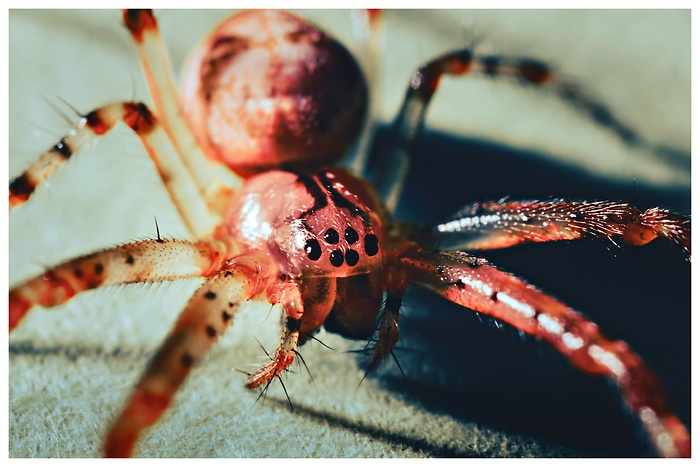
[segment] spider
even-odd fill
[[[161,222],[162,224],[162,220],[161,218]],[[158,238],[160,238],[159,236]],[[356,228],[356,230],[357,230],[357,229]],[[313,251],[313,248],[312,249]],[[127,259],[128,259],[128,258],[127,257]]]

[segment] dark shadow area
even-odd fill
[[[444,458],[475,457],[491,457],[481,452],[455,449],[448,446],[440,446],[420,438],[408,436],[404,434],[383,429],[376,426],[347,418],[341,414],[322,411],[309,406],[294,402],[294,411],[295,415],[318,423],[324,421],[336,429],[343,429],[353,433],[358,433],[400,448],[407,446],[416,451],[416,455]],[[288,401],[266,396],[265,402],[283,409],[289,409]]]
[[[653,456],[637,420],[627,414],[614,384],[610,380],[591,378],[579,373],[546,344],[520,335],[513,329],[445,302],[421,290],[415,290],[405,298],[399,346],[413,351],[396,351],[407,378],[403,378],[393,361],[386,362],[371,376],[429,410],[445,412],[459,418],[567,446],[594,456]],[[598,324],[605,335],[626,341],[658,375],[667,389],[674,409],[690,430],[690,264],[678,247],[660,239],[644,247],[618,247],[609,241],[594,239],[578,241],[528,245],[480,254],[501,269],[513,273],[578,310]],[[690,187],[662,189],[630,181],[617,183],[603,176],[599,178],[532,153],[428,131],[422,139],[397,212],[398,218],[434,224],[470,202],[497,199],[508,196],[514,199],[545,199],[554,197],[631,202],[641,208],[662,206],[683,214],[690,214]]]

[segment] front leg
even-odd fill
[[[690,437],[685,427],[671,408],[665,391],[657,377],[624,342],[611,340],[599,331],[597,325],[569,307],[518,279],[495,268],[482,259],[462,253],[429,253],[416,248],[406,247],[393,258],[393,262],[399,264],[410,282],[424,286],[451,301],[480,313],[499,319],[521,331],[546,341],[567,358],[573,366],[588,374],[609,377],[617,385],[628,408],[640,419],[648,437],[660,455],[666,457],[690,457]]]
[[[660,208],[653,208],[643,211],[629,204],[610,201],[569,201],[557,199],[545,201],[505,201],[478,203],[466,206],[449,221],[437,225],[429,232],[420,235],[423,244],[440,244],[441,248],[452,250],[483,250],[505,248],[523,243],[574,240],[590,237],[605,238],[628,245],[639,246],[646,244],[657,238],[665,238],[676,244],[690,257],[691,253],[691,219]]]
[[[229,261],[197,290],[181,314],[174,328],[153,358],[122,412],[117,419],[109,432],[105,446],[105,456],[110,457],[130,457],[142,431],[158,421],[170,404],[174,395],[193,368],[233,322],[233,317],[243,303],[264,291],[269,279],[269,267],[264,256],[245,255]]]
[[[325,321],[333,308],[337,294],[336,278],[319,277],[307,278],[300,282],[283,277],[269,286],[267,290],[268,299],[271,304],[282,304],[286,314],[284,320],[281,341],[270,362],[251,375],[245,385],[249,388],[255,388],[265,384],[279,375],[292,364],[297,353],[296,349]]]
[[[249,388],[255,388],[267,383],[273,378],[279,376],[287,367],[293,363],[299,341],[301,325],[301,319],[304,313],[304,309],[299,285],[294,281],[274,282],[267,290],[268,299],[271,304],[282,304],[287,316],[285,320],[281,341],[270,362],[251,375],[245,385]]]
[[[171,281],[176,279],[207,276],[219,267],[228,249],[220,242],[214,241],[190,242],[158,238],[124,245],[69,261],[48,270],[44,274],[9,289],[9,331],[13,330],[34,306],[53,307],[63,304],[79,293],[101,287],[120,284]]]

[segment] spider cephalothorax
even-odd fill
[[[244,241],[251,247],[267,249],[274,257],[283,273],[296,277],[309,277],[318,276],[343,277],[356,275],[380,269],[383,263],[379,245],[385,232],[377,201],[359,179],[342,170],[324,170],[310,175],[279,171],[272,171],[249,179],[234,201],[226,217],[227,230],[235,237]]]
[[[9,290],[9,330],[14,329],[34,306],[56,307],[83,291],[113,284],[156,282],[195,277],[203,280],[143,375],[126,406],[108,433],[104,451],[109,456],[131,456],[141,432],[159,419],[190,372],[233,321],[236,312],[247,300],[262,299],[285,310],[280,343],[268,362],[248,377],[247,387],[267,386],[299,358],[297,348],[322,326],[352,338],[374,339],[370,369],[389,354],[399,338],[399,312],[407,287],[421,285],[455,304],[498,319],[550,344],[575,367],[588,374],[608,377],[618,386],[627,408],[638,418],[657,453],[663,456],[690,456],[690,440],[686,428],[672,410],[659,379],[626,343],[606,337],[596,325],[577,311],[467,251],[503,248],[523,243],[601,237],[629,245],[643,245],[658,237],[671,241],[690,256],[690,218],[658,208],[640,210],[626,203],[554,200],[505,201],[471,204],[445,223],[429,228],[391,218],[429,105],[442,76],[480,73],[493,78],[512,77],[532,87],[547,87],[627,143],[647,144],[608,110],[536,59],[479,55],[472,48],[446,53],[416,70],[402,108],[380,149],[369,160],[358,158],[353,171],[331,167],[360,133],[367,104],[367,88],[358,64],[340,44],[305,21],[287,13],[255,11],[235,16],[221,24],[194,52],[186,68],[181,102],[174,89],[155,18],[150,11],[126,10],[123,18],[138,48],[154,102],[153,110],[143,103],[120,102],[100,107],[83,116],[74,130],[10,183],[10,208],[20,205],[89,139],[100,136],[122,121],[141,139],[193,240],[154,239],[127,244],[68,261]],[[371,168],[379,193],[359,176],[367,165]],[[376,28],[377,13],[365,15],[369,29]]]

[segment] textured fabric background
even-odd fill
[[[256,338],[270,351],[278,344],[278,313],[265,304],[248,307],[188,381],[163,420],[143,437],[137,454],[158,457],[313,457],[632,456],[648,454],[637,425],[626,416],[612,384],[580,375],[546,346],[418,291],[406,297],[398,359],[405,375],[390,360],[359,384],[364,374],[362,356],[347,352],[365,346],[322,331],[318,337],[334,351],[313,342],[301,349],[314,381],[301,366],[284,378],[295,410],[292,414],[280,385],[273,383],[265,399],[243,388],[244,374],[265,361]],[[645,152],[623,147],[617,139],[547,95],[479,78],[445,79],[430,111],[425,135],[398,213],[406,219],[434,221],[472,200],[561,196],[635,201],[643,207],[659,205],[690,212],[690,13],[686,11],[388,11],[380,77],[373,82],[380,120],[388,121],[397,109],[412,71],[425,60],[478,38],[484,51],[544,58],[599,97],[646,138],[678,148],[682,163],[671,164]],[[12,457],[97,457],[105,433],[148,360],[199,282],[185,281],[171,284],[122,287],[90,292],[55,310],[33,312],[10,338],[9,395],[9,452]],[[690,423],[690,266],[675,247],[661,242],[639,249],[620,249],[609,242],[589,241],[566,245],[538,245],[488,254],[488,259],[587,313],[610,336],[627,340],[661,376],[684,423]],[[102,248],[155,236],[154,215],[164,236],[187,236],[136,137],[120,128],[87,149],[10,216],[9,284],[40,274],[44,267]],[[61,99],[85,113],[102,104],[125,99],[149,100],[134,49],[116,11],[14,11],[10,12],[10,177],[14,177],[70,127],[52,107],[71,113]],[[179,70],[192,44],[226,15],[222,12],[157,11],[174,67]],[[353,47],[347,12],[302,13]]]

